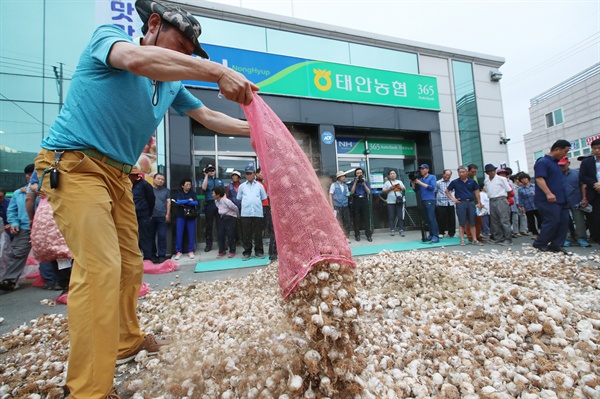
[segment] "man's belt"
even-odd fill
[[[131,173],[133,166],[128,164],[123,163],[113,159],[98,151],[94,149],[84,149],[80,151],[89,157],[96,159],[106,164],[124,172],[128,174]]]
[[[358,195],[354,197],[358,198],[365,198],[365,196],[360,195]]]
[[[471,202],[474,200],[472,199],[464,199],[458,198],[459,201]]]

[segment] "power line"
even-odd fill
[[[0,75],[7,75],[11,76],[28,77],[37,78],[50,79],[55,79],[55,77],[47,76],[34,75],[22,74],[12,73],[0,72]],[[70,78],[63,78],[63,80],[73,80]]]
[[[12,103],[28,115],[33,119],[42,124],[49,127],[51,126],[44,123],[38,119],[37,118],[22,107],[16,102],[10,99],[1,93],[0,92],[0,96],[4,97],[6,100]]]
[[[508,83],[504,85],[505,88],[515,84],[532,75],[550,67],[591,47],[600,43],[600,32],[598,32],[577,43],[568,50],[559,53],[551,57],[520,74],[508,79]]]

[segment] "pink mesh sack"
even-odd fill
[[[285,299],[291,294],[313,266],[323,262],[334,262],[352,267],[356,267],[346,238],[335,217],[311,163],[286,127],[277,116],[258,95],[254,95],[254,99],[249,106],[242,106],[250,126],[251,136],[251,143],[260,161],[262,172],[269,187],[273,225],[277,242],[279,265],[279,284],[282,295]]]
[[[43,262],[64,258],[70,258],[72,257],[65,240],[58,228],[53,217],[53,210],[48,202],[47,198],[42,198],[35,213],[31,233],[31,242],[33,255],[38,261]]]

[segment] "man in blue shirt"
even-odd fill
[[[435,212],[436,199],[435,194],[436,185],[437,181],[435,176],[429,174],[429,164],[422,164],[419,168],[422,177],[411,182],[411,186],[416,190],[418,190],[423,204],[424,216],[426,218],[429,228],[429,235],[426,239],[432,243],[439,243],[439,232]]]
[[[34,165],[32,164],[25,167],[24,171],[27,185],[13,192],[13,195],[7,210],[7,221],[10,226],[10,232],[13,236],[11,247],[7,262],[6,269],[0,277],[0,290],[5,291],[12,291],[16,289],[18,279],[26,265],[27,257],[31,249],[30,238],[30,223],[26,207],[26,191],[32,174],[34,170]]]
[[[350,191],[353,196],[353,203],[352,205],[354,217],[354,229],[356,241],[360,241],[360,231],[361,225],[364,225],[366,238],[370,242],[372,242],[372,233],[370,225],[369,210],[369,204],[368,197],[371,192],[369,183],[365,179],[364,170],[358,167],[355,171],[355,178]]]
[[[245,171],[247,181],[241,184],[238,190],[237,199],[241,201],[242,238],[244,249],[242,261],[246,261],[250,259],[252,252],[252,243],[254,240],[254,249],[256,257],[261,259],[265,257],[264,252],[262,238],[262,233],[264,222],[262,201],[266,199],[267,195],[262,184],[256,181],[256,176],[254,166],[246,166]]]
[[[64,106],[42,144],[42,150],[36,159],[36,169],[54,212],[54,217],[74,258],[69,295],[69,319],[70,351],[66,383],[73,398],[103,398],[114,393],[113,380],[115,363],[122,364],[133,359],[143,349],[150,355],[158,353],[159,347],[152,336],[147,336],[140,330],[136,307],[143,274],[143,260],[137,244],[137,222],[128,175],[144,147],[170,107],[194,119],[208,129],[227,134],[249,135],[248,124],[207,108],[184,87],[180,80],[194,80],[216,82],[225,98],[248,105],[257,87],[239,73],[219,63],[207,61],[208,56],[197,41],[202,29],[199,22],[188,12],[178,7],[149,0],[137,0],[136,8],[144,25],[142,29],[144,36],[136,46],[123,30],[113,25],[103,25],[97,28],[79,60]]]
[[[475,222],[476,222],[476,209],[475,201],[477,202],[477,206],[480,210],[483,207],[480,199],[479,190],[479,185],[472,179],[468,177],[467,166],[462,166],[458,168],[459,178],[451,182],[445,190],[445,194],[456,206],[456,212],[459,222],[459,232],[461,245],[465,246],[465,241],[464,237],[465,229],[468,220],[471,232],[472,244],[477,245],[483,245],[477,239]],[[454,196],[451,194],[454,190]]]
[[[201,187],[205,195],[205,221],[206,225],[205,228],[206,244],[204,252],[209,252],[212,250],[213,238],[213,226],[218,215],[218,211],[213,194],[213,189],[216,187],[224,187],[222,180],[216,177],[216,168],[210,163],[204,170],[204,178]]]
[[[580,208],[582,200],[582,192],[581,185],[579,181],[579,171],[574,169],[570,169],[570,162],[567,157],[563,157],[558,163],[563,173],[563,183],[571,217],[569,221],[569,228],[571,235],[571,240],[582,247],[589,247],[590,245],[587,240],[585,217]],[[566,240],[563,246],[567,247],[571,245],[570,241]]]
[[[549,154],[537,160],[534,167],[536,184],[534,201],[542,217],[541,231],[532,246],[544,252],[561,252],[568,255],[572,254],[563,247],[568,232],[569,210],[562,177],[563,173],[558,163],[570,150],[570,142],[563,140],[558,140],[552,146]]]

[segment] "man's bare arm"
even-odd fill
[[[187,115],[209,129],[220,133],[247,136],[251,135],[248,123],[245,121],[230,117],[220,112],[215,111],[204,106],[193,110],[186,111]]]
[[[217,83],[223,95],[228,99],[246,105],[250,103],[254,91],[259,91],[258,87],[249,81],[241,74],[220,64],[167,49],[156,46],[137,46],[129,42],[116,42],[112,47],[108,57],[109,64],[115,68],[126,70],[137,75],[144,76],[159,81],[197,80]]]

